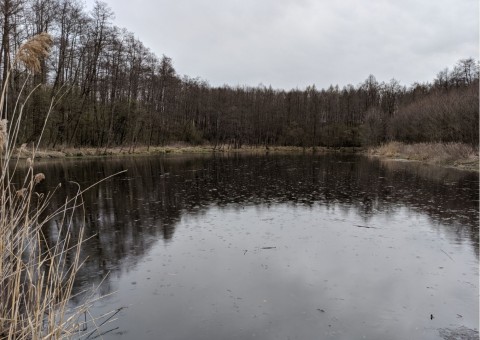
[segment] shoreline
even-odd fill
[[[423,160],[410,159],[406,158],[390,157],[378,155],[373,155],[369,154],[368,157],[376,158],[382,161],[388,161],[402,163],[414,163],[426,165],[435,166],[443,168],[453,169],[463,171],[475,172],[480,173],[479,165],[479,161],[473,162],[465,162],[446,164],[437,163],[429,161]]]
[[[265,147],[249,146],[243,146],[240,148],[234,148],[228,145],[221,147],[215,147],[211,145],[200,145],[196,146],[188,145],[177,145],[172,145],[150,147],[140,146],[135,148],[125,147],[101,148],[86,147],[76,148],[65,148],[57,150],[39,149],[35,155],[36,159],[86,158],[93,157],[126,156],[131,156],[167,154],[202,154],[217,153],[221,154],[234,153],[328,153],[332,152],[351,153],[356,153],[365,152],[365,149],[360,147],[339,147],[335,148],[319,147],[274,146]],[[25,150],[18,150],[14,156],[24,160],[32,156],[32,152]]]
[[[360,154],[384,160],[403,162],[415,162],[468,171],[480,172],[478,150],[468,145],[457,143],[442,144],[438,143],[419,143],[410,145],[398,142],[391,142],[380,146],[367,148],[361,147],[314,147],[278,146],[243,146],[239,148],[234,148],[230,145],[215,146],[209,145],[200,145],[196,146],[183,144],[175,144],[164,146],[145,147],[147,146],[129,147],[97,148],[90,147],[74,148],[66,148],[55,150],[39,149],[35,155],[35,159],[64,159],[127,156],[167,155],[196,154],[209,154],[216,153],[220,154],[251,153],[257,154],[282,153],[341,153]],[[24,159],[31,157],[31,152],[24,149],[16,153],[15,158],[20,154],[19,158]]]

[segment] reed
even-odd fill
[[[81,247],[84,242],[84,223],[78,224],[78,218],[73,219],[73,215],[82,205],[82,192],[79,187],[75,195],[66,199],[60,207],[52,207],[52,198],[55,192],[41,193],[38,189],[46,175],[35,171],[35,158],[41,135],[32,148],[28,160],[21,160],[15,147],[18,133],[22,123],[23,104],[19,99],[12,112],[7,112],[4,105],[8,90],[9,71],[4,82],[0,100],[0,110],[3,118],[0,122],[0,259],[0,339],[53,339],[68,338],[78,334],[83,326],[81,321],[89,306],[89,302],[73,309],[69,304],[73,291],[74,279],[82,264],[80,255]],[[43,33],[32,38],[20,47],[11,68],[24,66],[29,75],[40,70],[40,60],[47,55],[52,42],[49,35]],[[19,162],[27,162],[27,170],[23,170],[24,176],[19,174]]]
[[[470,165],[478,170],[479,154],[478,148],[464,143],[423,143],[407,144],[393,141],[380,146],[369,149],[369,154],[390,158],[398,158],[421,161],[434,164],[455,166]]]

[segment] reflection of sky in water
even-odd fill
[[[438,339],[438,327],[464,324],[472,329],[478,327],[478,262],[467,241],[459,245],[451,239],[451,234],[432,228],[428,218],[404,208],[393,214],[376,214],[366,225],[357,213],[333,206],[329,209],[322,206],[305,207],[281,205],[227,208],[210,207],[203,215],[185,216],[178,224],[174,242],[157,242],[140,263],[114,283],[119,292],[105,302],[104,311],[124,305],[130,306],[119,315],[119,329],[111,333],[112,339],[121,336],[154,339],[163,334],[172,339],[242,339],[255,337],[261,339],[296,338],[300,339],[331,338],[403,339],[407,338]]]
[[[77,292],[109,275],[100,288],[101,295],[119,290],[96,306],[94,315],[128,305],[118,316],[119,320],[103,327],[119,329],[105,335],[110,338],[167,339],[242,339],[255,337],[261,339],[363,338],[370,339],[438,338],[440,328],[454,328],[461,325],[478,329],[478,174],[412,164],[373,161],[364,157],[335,155],[299,156],[226,156],[144,157],[73,161],[44,164],[47,181],[42,184],[47,191],[60,181],[65,192],[73,190],[67,181],[76,180],[84,187],[101,178],[127,168],[128,173],[109,180],[84,194],[88,235],[92,237],[84,251],[86,261],[75,287]]]

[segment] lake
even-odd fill
[[[99,184],[84,195],[88,240],[83,255],[86,261],[76,282],[75,293],[99,284],[97,295],[105,296],[93,306],[92,315],[99,316],[110,311],[119,311],[96,332],[91,328],[90,338],[121,339],[450,339],[459,334],[466,339],[478,338],[479,316],[479,175],[475,173],[405,162],[382,161],[357,155],[264,155],[210,155],[148,156],[39,162],[38,167],[48,175],[41,189],[50,192],[59,182],[63,185],[54,199],[60,202],[63,195],[76,189],[70,181],[77,181],[83,188],[122,169],[129,171]],[[72,303],[82,302],[81,293]]]

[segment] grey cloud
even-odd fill
[[[129,0],[106,0],[116,14],[115,23],[131,31],[158,55],[165,54],[172,57],[178,73],[202,77],[213,85],[246,85],[255,86],[261,83],[287,89],[315,84],[319,87],[327,87],[331,84],[347,85],[360,83],[370,74],[374,74],[378,79],[387,81],[394,76],[407,86],[415,81],[427,81],[432,79],[438,71],[455,63],[458,59],[472,56],[478,59],[478,2],[471,0],[432,0],[428,1],[408,0],[401,1],[377,0],[362,1],[354,0],[335,1],[313,0],[212,0],[208,1],[188,0],[143,0],[133,3]]]

